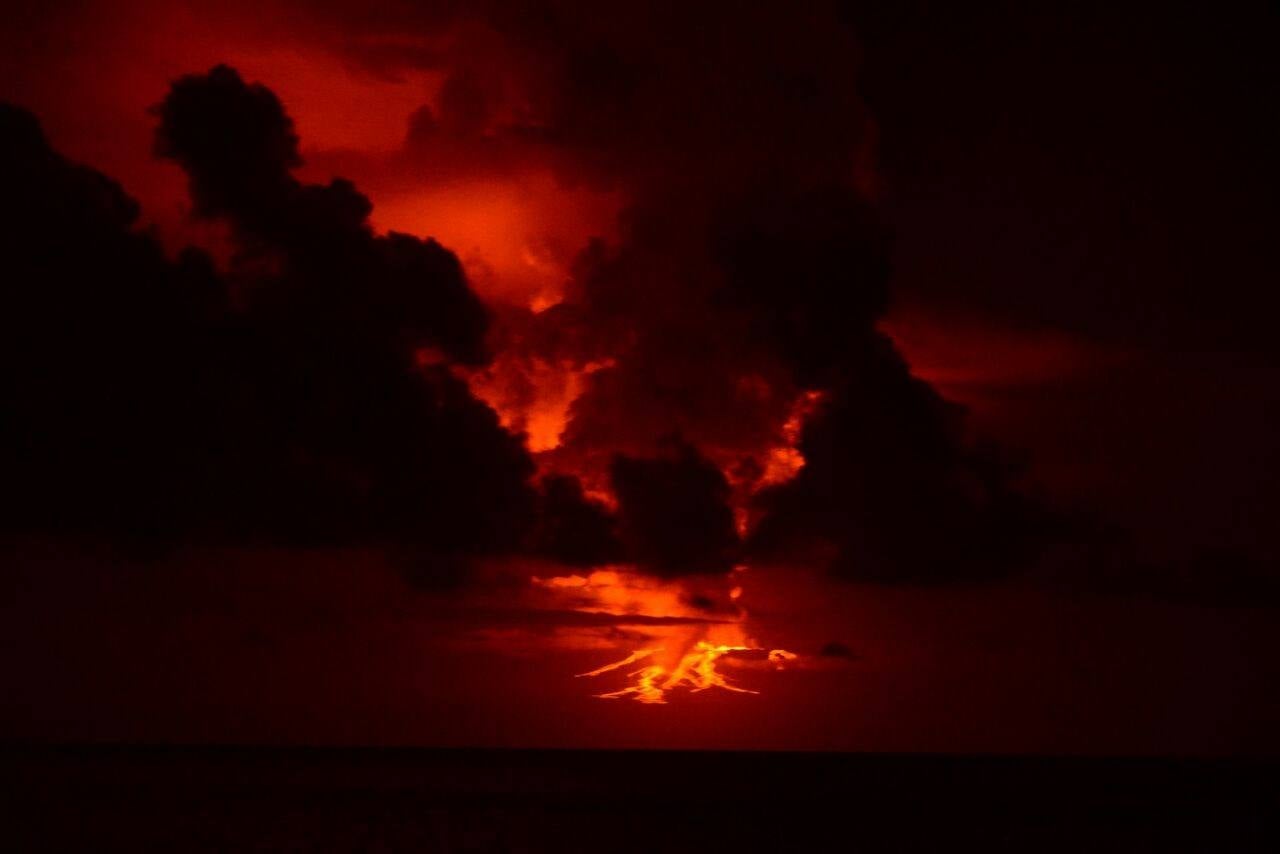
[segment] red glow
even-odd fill
[[[467,379],[474,394],[487,403],[498,413],[504,426],[513,432],[526,434],[528,448],[535,453],[552,450],[558,447],[568,423],[570,408],[582,391],[585,378],[598,370],[609,367],[608,362],[595,362],[579,367],[569,362],[553,363],[540,359],[523,359],[513,354],[499,354],[489,366],[467,373]]]
[[[538,312],[560,302],[574,256],[593,237],[611,237],[615,232],[614,219],[622,201],[618,194],[562,187],[548,172],[537,172],[497,178],[462,174],[447,177],[414,175],[405,177],[409,184],[389,185],[378,192],[372,220],[377,228],[435,237],[458,254],[478,292],[488,301],[523,307]],[[383,178],[373,186],[389,183]]]
[[[908,309],[898,311],[881,321],[880,328],[891,337],[910,365],[913,374],[944,391],[949,397],[966,402],[984,389],[1005,388],[1045,383],[1074,377],[1115,362],[1119,354],[1106,351],[1086,340],[1066,334],[1044,330],[1020,330],[975,317],[952,316],[944,318],[933,313]]]

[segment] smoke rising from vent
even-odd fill
[[[533,15],[498,5],[479,13],[342,17],[343,52],[382,74],[421,70],[444,74],[438,98],[412,115],[400,161],[406,169],[546,170],[561,184],[617,194],[622,210],[568,265],[558,292],[482,304],[455,255],[435,240],[373,230],[370,201],[349,181],[303,182],[297,130],[269,84],[248,83],[226,65],[179,79],[156,109],[156,154],[183,167],[195,216],[228,224],[235,249],[224,273],[198,251],[173,264],[133,223],[128,198],[98,176],[121,212],[108,225],[53,221],[39,227],[113,246],[92,276],[32,254],[30,200],[7,199],[21,281],[52,275],[85,290],[104,274],[124,280],[114,298],[141,300],[126,318],[147,318],[144,332],[30,340],[9,364],[85,347],[128,362],[131,403],[115,432],[99,433],[104,459],[132,459],[142,495],[177,494],[164,508],[118,503],[135,528],[171,528],[154,513],[180,516],[177,535],[405,543],[438,555],[522,550],[583,565],[624,558],[660,575],[724,573],[741,559],[819,559],[845,575],[889,581],[993,574],[1006,565],[1010,543],[1031,543],[1031,513],[1006,485],[1006,472],[971,447],[958,410],[912,375],[876,326],[890,301],[889,232],[875,209],[874,124],[858,99],[856,49],[833,9],[821,5],[785,18],[754,7],[734,14],[636,4],[606,16],[580,14],[576,4],[549,3]],[[93,466],[54,472],[69,415],[16,393],[10,405],[47,447],[26,455],[24,482],[63,495]],[[79,205],[69,175],[90,176],[30,139],[25,149],[9,146],[8,167],[45,182],[28,193]],[[57,388],[81,408],[103,389],[69,367]],[[39,330],[51,321],[33,306],[16,324]],[[124,301],[95,314],[109,328]],[[158,441],[159,416],[182,419]],[[55,165],[31,174],[32,157]],[[104,296],[75,292],[72,304]]]

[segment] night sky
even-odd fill
[[[294,3],[85,2],[8,4],[0,21],[0,667],[0,726],[17,740],[544,747],[659,747],[1144,754],[1275,753],[1280,703],[1277,638],[1280,373],[1275,334],[1277,13],[1266,5],[877,4]]]

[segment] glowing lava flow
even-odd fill
[[[717,687],[734,692],[756,694],[760,692],[734,685],[716,669],[716,661],[730,652],[764,652],[758,647],[718,645],[699,640],[690,651],[686,652],[670,672],[660,664],[652,664],[627,674],[638,678],[635,684],[621,690],[594,695],[606,699],[616,699],[631,696],[636,701],[646,703],[666,703],[666,692],[685,685],[694,693]],[[591,677],[624,667],[662,652],[662,648],[639,650],[619,661],[578,676]],[[796,659],[795,653],[777,649],[768,651],[768,660],[780,669],[784,663]]]
[[[726,601],[733,604],[708,611],[692,603],[711,594],[705,589],[689,589],[687,581],[658,580],[620,568],[593,572],[588,576],[570,576],[532,579],[537,588],[582,612],[624,616],[662,617],[685,621],[662,626],[648,626],[645,633],[659,643],[646,645],[621,659],[577,675],[592,678],[620,670],[632,681],[624,687],[594,695],[605,700],[627,698],[647,704],[665,704],[671,692],[683,689],[695,694],[715,687],[736,693],[755,694],[759,692],[733,683],[720,669],[726,658],[732,666],[782,669],[798,657],[787,650],[759,647],[746,633],[747,612],[741,604],[743,566],[734,570]]]
[[[748,695],[760,692],[733,684],[719,668],[722,663],[731,666],[759,666],[762,662],[781,670],[798,658],[792,651],[759,647],[746,633],[747,612],[743,601],[746,566],[738,566],[715,592],[688,587],[705,582],[661,581],[622,568],[596,570],[586,577],[577,575],[533,579],[536,586],[556,595],[562,603],[568,597],[574,610],[618,617],[677,618],[688,622],[663,629],[651,628],[645,633],[659,644],[649,644],[612,663],[576,675],[591,678],[622,670],[632,681],[623,688],[594,695],[603,699],[628,699],[647,704],[666,704],[672,691],[700,692],[715,688]],[[793,401],[776,446],[764,449],[759,478],[735,484],[734,514],[740,536],[747,537],[751,526],[750,497],[758,490],[794,479],[806,462],[799,447],[804,423],[826,402],[823,392],[806,390]],[[702,609],[691,604],[698,601],[722,603]]]

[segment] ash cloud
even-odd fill
[[[0,202],[0,235],[7,306],[3,315],[1,524],[8,530],[42,532],[63,538],[103,536],[142,552],[192,542],[301,544],[392,543],[439,554],[462,555],[516,548],[537,511],[531,462],[522,446],[446,367],[483,360],[484,313],[451,253],[434,243],[402,235],[374,237],[365,220],[369,204],[348,182],[303,185],[290,174],[299,161],[291,123],[272,93],[221,67],[177,81],[161,107],[157,150],[187,169],[197,213],[230,221],[241,251],[224,276],[204,254],[190,249],[171,262],[150,234],[137,228],[138,207],[111,179],[69,162],[50,148],[33,116],[15,107],[0,107],[0,165],[7,190]],[[419,367],[413,356],[426,349],[444,363]]]
[[[217,411],[210,401],[222,357],[212,354],[226,333],[219,325],[227,310],[225,294],[208,258],[190,251],[171,264],[151,237],[134,229],[139,207],[114,182],[95,171],[68,162],[50,148],[34,116],[18,108],[0,104],[0,257],[5,305],[0,318],[0,524],[8,528],[49,528],[57,532],[99,529],[123,530],[138,538],[169,527],[209,499],[206,491],[188,484],[207,484],[217,466]]]
[[[968,434],[961,411],[915,377],[876,324],[890,304],[890,232],[875,207],[875,125],[857,94],[858,49],[836,4],[813,4],[784,14],[768,6],[621,4],[602,10],[569,1],[520,6],[494,4],[466,26],[463,19],[418,24],[449,46],[427,59],[376,54],[367,47],[393,31],[386,21],[346,20],[363,38],[353,53],[388,70],[417,63],[450,71],[438,112],[418,115],[406,155],[427,165],[470,137],[478,148],[510,148],[556,172],[564,182],[622,190],[629,199],[616,245],[589,245],[578,258],[563,304],[537,315],[516,312],[502,317],[505,338],[534,357],[612,365],[589,375],[551,464],[575,471],[607,471],[621,487],[616,453],[664,468],[663,438],[675,434],[749,489],[759,450],[780,443],[789,402],[805,390],[823,391],[827,404],[805,426],[799,445],[808,463],[794,481],[758,493],[754,506],[762,520],[744,548],[754,558],[823,560],[840,576],[888,582],[934,582],[998,576],[1032,557],[1046,528],[1036,509],[1011,486],[1018,472]],[[676,513],[645,527],[646,542],[667,526],[696,538],[706,519],[682,522]],[[711,536],[696,564],[725,568],[731,544]],[[682,559],[650,555],[653,571],[678,573]],[[620,527],[636,531],[642,511],[628,523],[624,500]],[[624,461],[622,482],[634,474]]]
[[[586,496],[579,478],[565,475],[548,475],[542,479],[538,521],[530,541],[530,549],[534,554],[573,566],[588,567],[617,562],[626,558],[627,554],[617,532],[616,521],[605,505]]]
[[[481,174],[536,167],[552,171],[562,183],[620,191],[628,200],[616,243],[593,242],[579,255],[561,304],[540,313],[513,309],[492,317],[469,288],[454,255],[433,241],[369,229],[370,202],[348,182],[302,183],[297,134],[275,95],[224,67],[179,80],[159,108],[156,152],[186,170],[196,215],[229,223],[239,251],[223,277],[199,254],[170,265],[151,244],[161,276],[200,280],[199,335],[174,333],[199,369],[177,357],[162,360],[165,370],[207,373],[180,410],[196,426],[164,431],[178,456],[201,471],[170,491],[192,498],[160,502],[192,524],[309,539],[408,539],[453,552],[522,548],[584,566],[614,555],[634,557],[657,574],[724,571],[742,556],[778,558],[818,553],[841,575],[892,581],[989,576],[1019,561],[1034,540],[1033,515],[1008,486],[1008,473],[970,442],[957,410],[916,379],[875,326],[890,301],[889,234],[875,206],[875,127],[857,95],[857,47],[833,4],[780,13],[773,8],[550,2],[420,10],[409,5],[370,15],[345,6],[321,31],[343,34],[338,47],[368,69],[390,75],[409,66],[445,72],[442,96],[411,119],[401,163],[422,172]],[[495,342],[518,358],[607,366],[588,374],[550,468],[613,484],[620,505],[615,519],[568,480],[549,480],[537,491],[529,454],[447,368],[484,364]],[[807,389],[824,391],[827,405],[805,427],[800,444],[808,464],[794,481],[757,495],[755,535],[739,544],[729,506],[760,479],[759,451],[780,443],[790,402]],[[141,241],[130,220],[112,226],[123,241]],[[166,396],[145,390],[146,407],[161,409]],[[674,434],[687,444],[675,454],[663,443]],[[148,302],[142,317],[168,317]],[[137,441],[139,458],[157,443]]]
[[[231,222],[242,249],[240,261],[260,260],[278,271],[264,287],[249,290],[256,309],[299,327],[299,334],[335,338],[361,337],[379,346],[438,346],[455,362],[477,365],[485,360],[484,339],[488,319],[484,307],[468,286],[457,258],[436,242],[395,233],[376,238],[366,220],[373,206],[350,182],[338,178],[325,185],[304,185],[291,174],[301,163],[294,126],[276,96],[263,86],[246,84],[233,69],[220,65],[206,74],[180,78],[157,109],[156,154],[177,162],[186,172],[196,215]]]
[[[639,567],[654,574],[668,576],[723,573],[731,569],[738,551],[738,540],[729,503],[730,487],[720,469],[690,446],[678,440],[669,440],[663,456],[651,458],[633,458],[620,454],[615,457],[609,470],[619,504],[618,517],[622,538]]]
[[[862,342],[866,350],[839,366],[842,373],[826,404],[804,428],[799,445],[807,463],[792,482],[764,491],[757,500],[765,515],[753,534],[752,547],[757,554],[782,559],[791,554],[827,550],[836,575],[876,582],[940,582],[997,577],[1028,563],[1049,530],[1043,511],[1012,487],[1017,470],[993,448],[970,443],[965,437],[962,409],[942,399],[929,385],[911,376],[889,340],[873,332]]]

